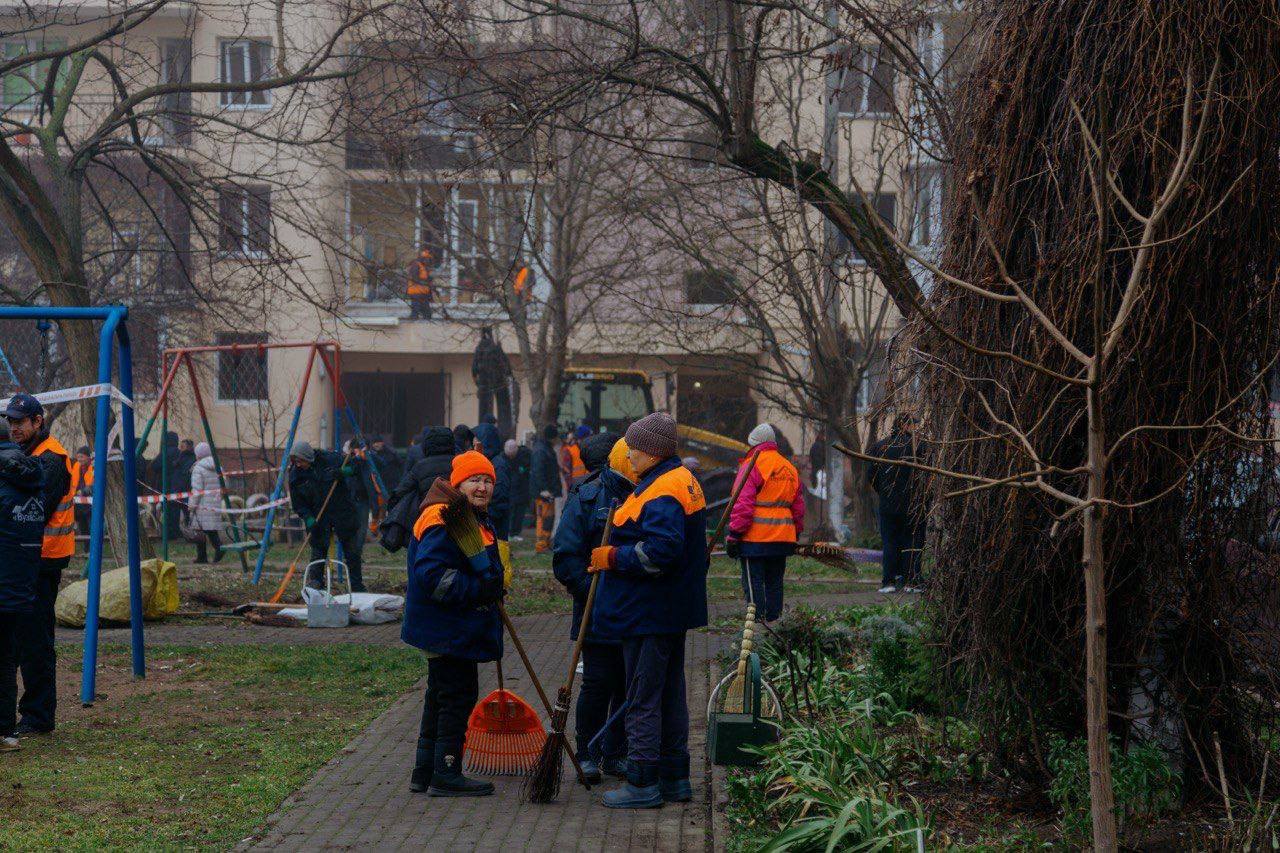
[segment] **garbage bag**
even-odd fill
[[[354,593],[335,596],[327,599],[335,604],[347,605],[350,610],[350,623],[355,624],[372,625],[398,621],[403,618],[405,600],[403,596],[377,593]],[[279,609],[277,615],[302,621],[307,621],[307,607]],[[304,588],[304,597],[313,591]]]
[[[141,562],[142,598],[144,619],[161,619],[178,610],[179,596],[175,564],[156,559]],[[99,621],[104,624],[128,624],[130,620],[128,568],[120,568],[102,573],[99,604]],[[69,585],[60,591],[55,602],[55,616],[57,623],[67,627],[80,628],[85,626],[87,608],[88,580],[84,579]]]

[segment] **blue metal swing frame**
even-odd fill
[[[128,310],[124,305],[90,308],[24,307],[0,306],[0,319],[62,320],[82,320],[103,322],[99,333],[98,383],[110,385],[112,378],[112,341],[118,344],[120,390],[131,402],[134,396],[131,345],[126,323]],[[133,674],[139,678],[146,678],[141,587],[135,422],[134,406],[122,403],[121,410],[123,471],[126,514],[132,661]],[[86,706],[92,705],[95,696],[99,627],[99,611],[105,523],[104,517],[107,476],[96,476],[93,487],[88,563],[86,568],[88,587],[81,689],[81,703]],[[103,394],[96,398],[94,449],[96,460],[108,460],[110,396]]]

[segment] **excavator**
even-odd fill
[[[624,369],[571,367],[566,370],[556,422],[564,433],[585,422],[595,433],[604,430],[621,435],[633,421],[655,411],[649,374],[637,369]],[[750,449],[745,443],[710,431],[679,424],[680,455],[697,457],[700,464],[699,476],[709,508],[722,508],[731,493],[737,465]]]

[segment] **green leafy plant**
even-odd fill
[[[1179,802],[1177,777],[1164,754],[1152,744],[1135,744],[1126,752],[1122,751],[1114,737],[1110,746],[1117,827],[1122,838],[1136,828],[1140,829],[1158,817],[1174,812]],[[1085,740],[1056,737],[1050,743],[1048,765],[1053,777],[1049,791],[1050,798],[1062,811],[1063,842],[1072,845],[1087,845],[1091,832],[1088,759]]]

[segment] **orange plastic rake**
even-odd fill
[[[503,688],[501,662],[497,662],[498,688],[480,700],[469,717],[465,743],[465,765],[467,771],[481,775],[527,775],[537,760],[546,739],[546,732],[535,710],[524,700],[516,694]]]

